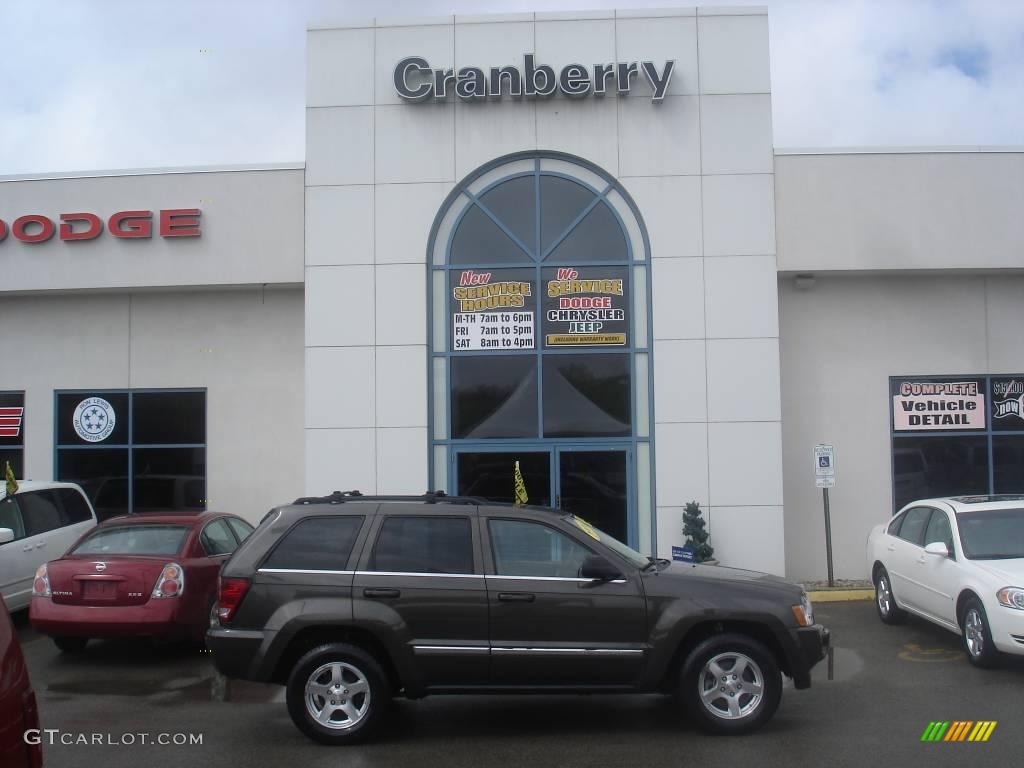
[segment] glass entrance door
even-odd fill
[[[581,517],[620,541],[634,544],[635,538],[630,519],[629,466],[630,451],[620,448],[595,450],[589,448],[556,448],[557,486],[555,491],[556,507]]]
[[[518,460],[530,504],[556,507],[578,515],[621,541],[635,545],[637,537],[633,513],[631,473],[632,449],[620,445],[601,447],[548,447],[532,446],[519,449],[506,445],[487,450],[477,448],[458,450],[454,453],[454,487],[459,495],[480,497],[495,501],[514,502],[514,466]]]

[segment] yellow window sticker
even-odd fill
[[[600,542],[600,537],[598,533],[590,523],[577,516],[573,515],[571,519],[573,523],[585,533],[594,539]]]

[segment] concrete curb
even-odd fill
[[[819,590],[807,592],[809,599],[814,603],[840,602],[851,601],[869,600],[873,599],[875,594],[873,589],[834,589],[832,590]]]

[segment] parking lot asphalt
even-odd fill
[[[833,631],[834,653],[815,668],[811,690],[786,689],[777,716],[757,733],[744,737],[710,737],[694,729],[672,697],[660,696],[514,696],[433,697],[418,701],[398,700],[374,742],[351,747],[325,747],[310,742],[294,728],[285,710],[282,688],[226,681],[216,675],[206,654],[198,649],[168,649],[141,643],[93,642],[82,656],[62,656],[49,640],[33,632],[24,615],[14,617],[39,702],[42,727],[61,731],[43,740],[45,768],[177,768],[191,765],[258,768],[300,764],[307,766],[487,768],[491,766],[615,766],[752,765],[774,767],[803,765],[856,766],[1018,764],[1024,749],[1024,660],[1015,659],[996,671],[976,670],[966,662],[955,635],[913,618],[897,628],[880,624],[869,601],[816,605],[817,619]],[[986,743],[921,743],[921,736],[930,721],[993,720],[998,723]],[[128,734],[201,734],[202,744],[184,745],[126,744]],[[96,733],[114,744],[82,744]]]

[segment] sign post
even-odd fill
[[[814,459],[816,487],[822,488],[825,526],[828,583],[830,587],[834,586],[834,578],[829,497],[829,489],[835,485],[835,465],[834,446],[830,444],[820,444],[814,447]]]

